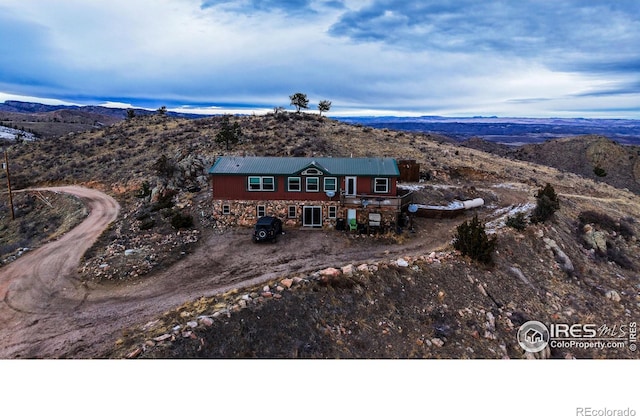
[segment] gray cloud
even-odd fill
[[[329,33],[334,36],[346,37],[358,42],[368,42],[373,41],[415,50],[436,50],[467,53],[487,53],[530,58],[535,58],[547,64],[565,68],[588,69],[588,65],[601,65],[603,61],[614,59],[622,66],[636,62],[640,56],[640,49],[635,46],[640,44],[640,2],[631,1],[615,2],[598,0],[588,1],[495,1],[479,2],[474,0],[397,2],[390,0],[376,0],[364,8],[346,13],[330,28]]]

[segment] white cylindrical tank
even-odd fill
[[[464,209],[470,209],[480,207],[484,205],[484,200],[481,198],[476,198],[472,200],[461,201],[464,207]]]

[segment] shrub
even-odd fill
[[[179,213],[180,212],[175,212],[172,217],[171,222],[172,227],[176,229],[182,229],[189,228],[193,227],[194,223],[193,218],[191,215]]]
[[[154,171],[161,177],[167,178],[171,178],[176,170],[176,167],[173,161],[168,158],[164,155],[161,155],[158,159],[153,165]]]
[[[615,231],[627,239],[633,237],[634,232],[627,219],[623,219],[618,223],[610,216],[604,213],[593,211],[584,211],[579,214],[578,219],[581,225],[590,224],[598,225],[599,227],[608,231]]]
[[[601,167],[599,166],[595,166],[594,169],[594,174],[599,177],[605,177],[607,174],[605,170]]]
[[[519,212],[514,216],[508,216],[506,221],[506,225],[519,231],[524,231],[526,228],[528,224],[524,213],[523,212]]]
[[[177,191],[171,189],[167,189],[162,193],[160,194],[156,203],[152,205],[151,210],[152,212],[159,211],[165,209],[171,209],[173,206],[173,198],[177,193]]]
[[[538,190],[536,195],[537,203],[530,220],[533,223],[539,223],[544,222],[552,217],[555,212],[560,208],[559,201],[554,189],[551,184],[547,183],[545,187]]]
[[[607,260],[611,261],[615,263],[619,266],[625,269],[634,271],[635,269],[633,262],[628,258],[624,251],[617,247],[611,242],[607,242],[607,252],[606,254]]]
[[[139,198],[143,198],[147,197],[151,195],[152,191],[150,188],[150,184],[146,181],[142,183],[141,187],[135,195]]]
[[[457,227],[453,246],[463,254],[482,263],[488,264],[492,264],[492,254],[496,245],[496,236],[490,237],[486,234],[484,224],[481,223],[476,214],[470,222],[466,221]]]
[[[151,217],[147,217],[141,220],[141,222],[140,227],[139,225],[140,230],[148,230],[154,227],[156,223],[154,219]]]

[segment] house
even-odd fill
[[[214,216],[217,220],[230,225],[252,225],[257,218],[266,215],[278,216],[287,226],[324,227],[346,228],[352,218],[360,225],[389,226],[395,224],[402,209],[407,207],[411,201],[411,194],[405,190],[398,196],[397,181],[400,175],[397,163],[393,158],[284,157],[260,157],[222,156],[217,159],[209,171],[212,191]]]

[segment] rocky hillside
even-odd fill
[[[499,144],[478,139],[471,139],[463,143],[462,146],[476,149],[502,156],[554,167],[562,171],[575,173],[587,178],[606,183],[622,189],[626,188],[640,195],[640,146],[622,145],[605,137],[599,136],[582,136],[563,139],[556,139],[537,144],[530,144],[516,147]]]
[[[405,255],[373,263],[331,264],[312,272],[286,274],[261,285],[191,302],[139,327],[127,329],[107,357],[359,357],[520,358],[525,356],[514,338],[518,326],[531,318],[546,322],[591,323],[613,326],[638,321],[640,253],[640,196],[595,180],[525,160],[514,160],[448,143],[445,137],[350,125],[313,115],[282,113],[234,118],[244,132],[240,142],[228,150],[214,140],[222,124],[222,116],[186,121],[159,116],[137,117],[99,130],[10,146],[9,150],[16,187],[68,183],[99,187],[116,197],[123,207],[121,216],[86,256],[81,268],[83,279],[114,282],[154,278],[152,273],[186,257],[203,240],[216,234],[207,214],[209,191],[205,172],[218,154],[381,156],[416,159],[430,179],[426,184],[452,199],[463,189],[487,195],[487,206],[478,213],[498,237],[493,266],[480,266],[452,249],[450,236],[442,239],[439,250]],[[551,220],[519,231],[503,225],[511,209],[531,203],[537,188],[550,182],[560,197],[560,209]],[[610,177],[615,161],[622,165],[625,152],[611,153],[587,139],[581,142],[592,172],[597,163]],[[538,356],[565,357],[638,357],[628,349],[589,350],[551,349]],[[426,232],[437,225],[426,219],[418,225]]]

